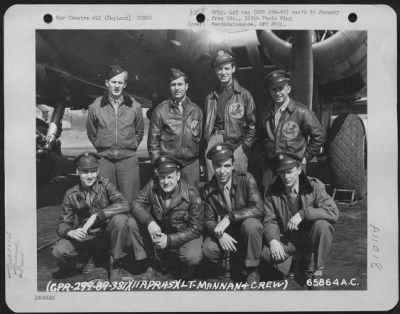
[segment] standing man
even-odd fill
[[[144,124],[141,105],[132,97],[125,94],[123,90],[127,87],[128,72],[118,65],[112,65],[106,75],[105,84],[107,88],[107,92],[101,97],[97,98],[89,107],[87,123],[87,134],[89,139],[97,150],[101,158],[99,166],[101,175],[109,179],[114,183],[128,201],[135,200],[140,188],[140,179],[138,162],[136,151],[142,140],[144,132]]]
[[[305,164],[313,158],[313,156],[319,154],[325,139],[325,133],[315,114],[302,104],[290,98],[291,84],[291,77],[288,72],[281,70],[277,70],[269,73],[265,78],[268,90],[272,98],[273,102],[272,108],[262,120],[262,124],[266,132],[265,146],[266,152],[266,163],[263,178],[263,188],[265,192],[272,182],[274,176],[274,172],[277,166],[274,163],[277,154],[281,152],[287,152],[296,154],[302,161],[305,170]]]
[[[301,161],[295,154],[278,154],[277,169],[279,176],[265,196],[264,201],[264,207],[265,215],[263,223],[264,227],[264,237],[267,245],[263,247],[262,258],[270,265],[282,263],[290,256],[300,252],[304,258],[298,259],[302,273],[308,278],[316,278],[321,277],[332,244],[334,229],[332,225],[338,220],[338,209],[332,197],[326,193],[324,184],[316,178],[308,177],[302,172]]]
[[[169,84],[171,97],[158,105],[151,114],[151,119],[149,127],[148,146],[149,153],[153,164],[160,155],[167,154],[173,155],[181,161],[183,165],[181,172],[183,179],[191,185],[198,188],[200,176],[199,155],[199,145],[202,133],[203,114],[199,106],[192,102],[186,94],[189,87],[186,74],[179,70],[172,68],[170,72]]]
[[[131,212],[134,218],[130,218],[129,225],[134,236],[132,241],[134,246],[135,258],[138,262],[148,258],[150,263],[149,274],[158,266],[168,268],[172,266],[178,267],[180,277],[187,279],[193,278],[196,268],[202,259],[202,238],[201,233],[203,229],[204,216],[203,205],[197,190],[180,178],[182,163],[171,155],[162,155],[155,160],[154,164],[156,176],[142,189],[136,201],[131,203]]]
[[[81,271],[89,259],[90,255],[97,256],[99,252],[108,249],[112,258],[110,265],[110,281],[119,280],[124,259],[127,255],[125,250],[129,240],[127,223],[129,210],[127,201],[111,182],[107,179],[99,176],[98,160],[101,156],[91,152],[84,152],[73,161],[77,164],[77,172],[81,182],[67,191],[62,205],[63,211],[57,226],[57,233],[61,239],[53,249],[53,254],[57,260],[60,270],[59,274],[67,277]]]
[[[205,258],[215,263],[221,262],[224,257],[238,253],[246,269],[246,279],[248,283],[260,281],[258,269],[262,244],[262,228],[261,219],[263,215],[262,199],[253,176],[249,173],[234,169],[234,153],[230,143],[215,144],[207,153],[207,158],[212,160],[215,175],[212,179],[201,191],[204,202],[205,218],[207,237],[204,242],[203,251]]]
[[[233,76],[236,70],[234,57],[229,53],[223,50],[219,50],[214,60],[212,65],[220,83],[219,88],[208,95],[205,100],[205,113],[206,117],[204,131],[204,140],[207,148],[206,152],[217,143],[228,142],[233,146],[234,152],[235,166],[238,170],[247,171],[248,161],[246,153],[252,146],[256,139],[255,116],[254,111],[255,107],[253,98],[249,91],[242,87]],[[212,178],[214,173],[211,160],[206,160],[208,180]]]

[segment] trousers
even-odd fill
[[[129,217],[128,226],[130,229],[131,241],[133,248],[136,261],[143,260],[147,258],[160,258],[162,262],[169,264],[172,260],[176,259],[184,265],[193,266],[197,266],[201,261],[203,256],[202,253],[202,248],[203,238],[201,237],[192,240],[185,243],[176,249],[169,249],[159,250],[154,247],[148,231],[146,227],[139,225],[133,217]]]
[[[128,202],[135,200],[139,192],[140,188],[140,176],[138,160],[136,156],[132,156],[127,158],[119,160],[113,160],[106,158],[102,157],[99,162],[99,169],[100,175],[107,178],[116,185]]]
[[[199,188],[200,174],[200,170],[199,159],[196,159],[195,161],[185,166],[182,170],[182,178],[188,183],[198,189]]]
[[[301,223],[298,231],[292,232],[282,235],[280,241],[286,254],[290,256],[298,253],[302,253],[305,260],[304,270],[312,272],[317,269],[322,269],[329,254],[330,249],[332,245],[334,229],[332,225],[327,220],[316,220],[315,222],[305,223]],[[263,260],[269,264],[273,264],[271,253],[269,246],[265,245],[262,250],[261,257]]]
[[[67,267],[83,267],[89,256],[93,255],[94,252],[103,252],[108,251],[111,256],[116,260],[123,258],[128,254],[129,238],[130,238],[128,234],[129,230],[127,226],[128,219],[128,215],[123,214],[119,214],[112,217],[109,221],[96,236],[91,236],[86,240],[81,242],[73,239],[60,239],[54,247],[52,253],[59,263]]]
[[[245,267],[257,267],[260,262],[260,255],[262,247],[262,232],[263,228],[261,223],[258,219],[252,218],[247,218],[241,222],[235,223],[227,228],[226,232],[234,238],[238,242],[237,246],[238,252],[243,259]],[[205,258],[214,263],[218,263],[223,259],[225,254],[217,241],[211,237],[207,237],[204,242],[203,247],[203,253]]]

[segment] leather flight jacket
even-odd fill
[[[58,222],[57,233],[61,238],[68,238],[67,233],[71,230],[82,227],[91,215],[97,213],[97,219],[93,227],[93,229],[106,224],[111,217],[118,214],[126,214],[129,212],[128,203],[116,186],[107,179],[99,176],[89,192],[91,202],[89,204],[86,200],[86,193],[80,184],[77,185],[68,190],[65,195],[62,206],[63,212]]]
[[[230,142],[233,146],[235,148],[242,144],[245,151],[248,151],[252,146],[256,140],[256,131],[255,106],[253,98],[250,92],[244,88],[234,79],[232,87],[233,89],[233,94],[228,101],[225,107],[224,122],[224,141]],[[218,95],[216,91],[212,91],[205,99],[205,119],[204,136],[205,146],[209,140],[214,130],[214,126],[217,112]]]
[[[321,219],[326,220],[332,224],[338,220],[339,214],[338,208],[332,197],[326,192],[324,184],[316,178],[308,177],[302,172],[299,177],[299,208],[298,212],[305,222],[312,222]],[[289,233],[287,225],[293,215],[289,209],[288,204],[288,199],[286,195],[286,188],[279,176],[272,185],[264,197],[264,211],[265,215],[263,220],[264,230],[264,237],[268,244],[274,239],[279,240],[281,234]]]
[[[184,166],[199,158],[199,147],[202,134],[203,114],[199,106],[194,103],[186,96],[182,104],[183,110],[182,114],[174,103],[172,99],[165,100],[156,107],[151,115],[151,120],[149,128],[148,141],[147,145],[152,163],[162,154],[169,154],[174,156],[182,162]]]
[[[111,159],[118,160],[137,155],[136,151],[143,138],[144,132],[144,123],[141,105],[133,98],[126,95],[123,96],[123,102],[119,105],[118,114],[116,114],[113,105],[109,103],[107,91],[103,96],[98,98],[89,106],[87,122],[86,126],[88,138],[101,156]]]
[[[300,103],[290,99],[287,109],[283,112],[277,126],[275,124],[275,110],[270,110],[262,121],[262,125],[266,132],[266,138],[264,141],[264,145],[266,152],[266,158],[272,161],[279,152],[290,152],[297,155],[301,160],[304,156],[308,162],[313,156],[319,154],[322,146],[325,140],[325,132],[315,114]]]
[[[215,228],[218,223],[223,217],[228,215],[231,223],[240,222],[248,218],[256,218],[261,219],[263,216],[263,207],[262,198],[260,194],[254,177],[249,173],[236,170],[233,170],[232,179],[232,184],[230,192],[232,208],[232,212],[228,210],[223,193],[218,186],[217,178],[214,176],[210,182],[201,189],[201,196],[204,201],[205,223],[208,234],[212,236],[217,237],[214,231]]]
[[[154,220],[160,227],[163,233],[167,234],[167,248],[177,248],[186,243],[200,236],[203,228],[204,218],[203,204],[197,190],[182,180],[180,181],[172,194],[172,200],[167,208],[163,199],[164,193],[159,185],[157,178],[153,178],[149,182],[140,192],[137,199],[131,203],[131,212],[134,218],[141,224],[147,227]]]

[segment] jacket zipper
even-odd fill
[[[117,149],[118,139],[117,141],[118,135],[118,113],[120,104],[117,109],[118,110],[114,110],[115,115],[116,129],[115,135],[116,143],[115,149],[114,153],[116,159],[117,157]]]

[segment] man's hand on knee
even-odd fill
[[[71,238],[81,242],[85,240],[87,236],[87,235],[86,231],[82,228],[77,228],[77,229],[69,231],[67,235]]]
[[[235,252],[237,251],[235,244],[239,243],[232,237],[228,234],[227,233],[223,233],[221,237],[219,238],[219,242],[221,246],[224,251]]]
[[[280,263],[286,260],[288,256],[285,252],[283,247],[281,243],[278,240],[274,239],[270,241],[270,246],[271,256],[274,262],[276,263]]]

